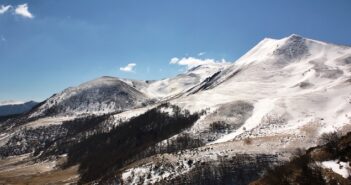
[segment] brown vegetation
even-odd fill
[[[248,137],[243,140],[244,142],[244,144],[249,145],[253,144],[252,143],[252,139],[249,137]]]
[[[322,143],[326,144],[313,148],[309,149],[306,153],[300,156],[295,157],[289,162],[271,169],[268,169],[264,176],[258,180],[251,183],[250,185],[288,185],[292,184],[305,185],[312,185],[316,184],[321,185],[351,185],[351,180],[343,178],[342,176],[328,169],[324,169],[319,166],[317,162],[332,160],[338,160],[346,162],[351,162],[351,133],[349,133],[345,136],[340,138],[337,133],[329,133],[323,135],[320,139]]]

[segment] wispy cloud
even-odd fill
[[[202,56],[206,54],[206,52],[202,52],[198,53],[198,56]]]
[[[120,67],[120,70],[126,72],[134,72],[133,68],[134,69],[136,65],[135,63],[129,63],[129,64],[123,67]]]
[[[170,64],[177,64],[180,59],[176,57],[175,57],[170,60]]]
[[[15,10],[15,14],[28,18],[32,19],[33,18],[34,18],[33,14],[30,12],[29,12],[28,8],[28,4],[26,3],[24,4],[18,5]]]
[[[10,10],[10,8],[13,6],[9,5],[5,5],[7,6],[1,5],[0,8],[0,14],[3,14]]]
[[[176,64],[184,66],[187,66],[188,69],[201,65],[207,64],[224,63],[229,63],[223,59],[221,61],[217,61],[213,59],[200,59],[192,57],[185,57],[180,59],[176,57],[175,57],[170,60],[170,64]]]

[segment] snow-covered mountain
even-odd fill
[[[32,101],[25,102],[13,101],[2,101],[4,102],[0,102],[0,116],[2,116],[18,114],[24,113],[30,110],[36,105],[39,103]]]
[[[332,44],[302,37],[297,34],[281,39],[266,38],[232,64],[220,63],[201,65],[193,68],[178,76],[156,81],[142,81],[109,77],[103,77],[66,90],[51,97],[30,113],[30,117],[39,119],[21,120],[16,126],[10,125],[0,136],[0,153],[5,155],[22,154],[32,150],[41,157],[48,155],[56,155],[56,159],[69,157],[71,164],[81,164],[79,177],[87,182],[102,183],[118,182],[125,184],[212,184],[219,180],[225,180],[230,183],[246,184],[261,174],[267,166],[276,164],[286,160],[296,148],[308,148],[318,144],[318,139],[323,133],[338,132],[344,134],[351,131],[351,47]],[[69,171],[72,179],[77,178],[78,171]],[[55,171],[54,167],[46,169]],[[31,146],[27,140],[33,141]],[[106,171],[98,171],[95,167]],[[101,117],[104,112],[109,114]],[[9,121],[3,125],[13,123]]]
[[[113,77],[102,77],[82,84],[77,87],[73,87],[66,89],[60,93],[56,94],[45,101],[38,109],[31,113],[31,117],[46,115],[65,115],[96,114],[108,113],[127,110],[133,108],[143,106],[158,99],[163,100],[171,98],[177,95],[180,95],[201,82],[208,77],[230,65],[226,63],[213,63],[194,67],[185,72],[174,77],[156,81],[146,81],[126,79],[121,79]]]
[[[277,134],[302,132],[304,128],[313,124],[316,129],[316,134],[341,129],[350,122],[351,104],[351,88],[350,84],[351,74],[351,47],[335,45],[301,37],[297,35],[292,35],[279,40],[271,39],[265,39],[237,61],[211,79],[194,88],[190,95],[174,100],[173,103],[193,111],[197,111],[206,108],[219,109],[223,106],[234,106],[237,101],[243,101],[254,106],[252,114],[238,129],[215,142],[223,142],[239,137],[263,136]],[[232,115],[221,115],[219,119],[233,119]]]
[[[48,99],[39,107],[31,113],[30,117],[33,117],[49,115],[69,115],[92,114],[99,114],[108,113],[127,110],[139,106],[143,106],[148,100],[147,96],[117,78],[105,76],[82,84],[76,87],[67,88],[60,93],[54,95]]]
[[[202,161],[215,161],[221,156],[231,156],[242,152],[250,154],[259,153],[271,154],[284,153],[290,153],[298,148],[307,148],[317,145],[322,134],[336,132],[344,134],[351,131],[351,48],[347,46],[336,45],[302,37],[297,34],[279,40],[267,38],[263,40],[247,53],[231,65],[209,77],[189,90],[179,98],[174,99],[169,102],[194,112],[207,110],[207,114],[195,123],[193,127],[184,132],[193,139],[200,139],[208,145],[196,151],[189,150],[181,155]],[[129,177],[139,183],[139,178],[128,174],[132,173],[138,173],[138,177],[146,175],[155,171],[142,171],[157,163],[144,163],[143,167],[137,166],[128,170],[123,174],[126,181]],[[187,179],[181,174],[176,174],[181,179]]]
[[[195,86],[200,84],[202,82],[207,78],[229,66],[229,63],[211,63],[207,64],[199,65],[189,69],[183,73],[176,76],[160,80],[146,81],[142,81],[126,79],[120,79],[123,81],[147,95],[148,97],[157,99],[164,100],[176,97],[182,95]]]

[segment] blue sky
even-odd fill
[[[233,61],[242,55],[265,37],[282,38],[294,33],[307,37],[339,44],[351,45],[351,10],[351,1],[347,0],[296,0],[292,1],[272,0],[179,0],[175,1],[155,0],[142,1],[132,0],[27,0],[0,0],[0,100],[42,100],[63,89],[105,75],[137,79],[159,79],[178,74],[185,66],[170,64],[172,58],[192,57],[199,59],[207,59]]]

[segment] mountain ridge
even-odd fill
[[[37,102],[33,101],[29,101],[27,102],[8,102],[1,105],[0,106],[0,116],[7,116],[12,115],[25,113],[29,111],[35,106],[38,104]]]
[[[78,152],[77,159],[88,156],[104,163],[96,163],[92,160],[77,162],[73,161],[70,165],[85,164],[74,174],[84,178],[82,182],[101,184],[111,183],[134,184],[154,184],[171,183],[175,180],[190,184],[200,183],[202,177],[211,182],[236,182],[246,184],[254,180],[262,174],[267,165],[276,165],[288,160],[297,148],[308,148],[318,145],[318,138],[326,133],[351,131],[351,48],[329,44],[295,35],[279,39],[264,39],[236,61],[230,64],[199,65],[179,75],[157,81],[143,81],[106,77],[102,77],[65,90],[48,99],[41,105],[30,113],[35,120],[21,120],[22,124],[8,127],[0,136],[0,152],[7,156],[23,154],[34,150],[35,156],[29,155],[29,159],[45,158],[51,155],[51,159],[66,158]],[[154,124],[156,130],[164,129],[163,123],[173,119],[178,116],[186,123],[193,116],[197,116],[188,126],[180,128],[158,140],[159,134],[149,127]],[[104,157],[93,154],[98,152],[94,144],[98,141],[107,145],[104,151],[113,151],[115,155],[104,152]],[[113,134],[133,128],[127,132],[140,132],[147,138],[143,139],[136,134],[130,137],[127,133]],[[123,149],[123,162],[109,164],[108,161],[117,161],[121,145]],[[242,179],[238,174],[246,170],[251,174]],[[128,143],[137,147],[141,154],[135,154]],[[119,138],[120,145],[114,146],[113,138]],[[110,102],[118,103],[118,107],[108,106]],[[144,126],[142,130],[137,125],[142,123]],[[88,174],[96,175],[92,179]],[[240,166],[239,170],[232,166]],[[94,172],[98,168],[103,171]],[[123,141],[122,135],[126,135]]]

